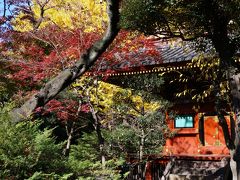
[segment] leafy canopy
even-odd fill
[[[237,13],[240,9],[240,2],[236,0],[227,1],[221,0],[216,1],[216,0],[207,1],[205,0],[196,0],[192,1],[184,0],[165,0],[161,1],[155,0],[123,0],[122,20],[122,24],[124,28],[128,28],[141,31],[147,34],[154,35],[158,36],[162,38],[171,38],[178,37],[184,40],[193,40],[201,37],[204,38],[210,38],[215,32],[213,31],[216,24],[216,22],[214,22],[214,18],[221,18],[223,22],[217,22],[220,23],[227,24],[227,31],[231,36],[230,40],[235,41],[239,38],[240,26],[240,17],[238,13]],[[212,8],[211,10],[208,8]]]
[[[107,22],[107,15],[105,10],[106,8],[106,2],[99,3],[101,1],[91,0],[53,0],[49,1],[43,0],[33,0],[31,4],[27,7],[28,11],[24,11],[20,12],[16,19],[14,21],[15,26],[15,30],[21,31],[22,32],[26,31],[30,31],[34,29],[33,25],[36,21],[41,20],[40,29],[50,25],[55,25],[60,28],[67,29],[75,29],[80,28],[84,30],[84,32],[92,32],[98,30],[103,30],[106,22]]]

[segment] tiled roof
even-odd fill
[[[198,52],[194,49],[193,45],[189,42],[183,42],[177,39],[177,41],[169,43],[170,42],[154,41],[155,50],[159,53],[152,55],[146,55],[146,51],[150,50],[145,47],[139,48],[137,52],[131,52],[127,54],[121,53],[115,53],[112,61],[108,61],[103,59],[96,64],[90,71],[90,75],[91,74],[96,72],[105,76],[113,76],[133,74],[137,74],[157,72],[162,72],[169,71],[177,69],[184,69],[189,68],[185,65],[189,62],[194,58],[197,58],[201,53],[206,57],[212,57],[212,54],[215,53],[211,45],[206,46],[204,52]],[[193,64],[188,67],[197,67],[199,65]],[[240,57],[236,62],[240,62]],[[238,51],[236,54],[240,54]]]
[[[157,48],[160,53],[161,57],[162,57],[163,63],[170,63],[175,62],[186,61],[193,60],[191,59],[197,55],[196,51],[192,49],[188,46],[180,46],[174,45],[176,46],[165,45],[167,46],[157,47]]]
[[[178,42],[172,43],[173,44],[168,43],[164,43],[159,41],[154,41],[155,51],[159,53],[152,55],[146,55],[146,53],[149,49],[144,48],[146,47],[139,48],[137,52],[129,52],[128,54],[120,53],[119,52],[115,53],[112,61],[108,61],[103,59],[98,62],[91,70],[92,73],[97,72],[101,74],[107,73],[107,75],[124,75],[124,72],[135,72],[146,71],[143,73],[155,72],[159,72],[163,70],[159,70],[153,69],[155,67],[170,67],[172,63],[184,64],[184,63],[192,60],[193,58],[198,56],[198,54],[190,45],[185,43],[184,45]],[[184,68],[181,64],[180,69]]]
[[[133,68],[150,66],[168,64],[166,63],[181,62],[188,61],[192,60],[193,57],[197,56],[197,54],[195,50],[188,45],[170,44],[165,43],[165,44],[157,42],[155,43],[156,49],[159,53],[157,56],[149,56],[143,55],[146,50],[148,49],[144,48],[140,48],[136,54],[136,52],[132,53],[127,54],[129,55],[117,53],[114,54],[114,62],[110,62],[102,60],[98,65],[97,70],[102,72],[107,71],[111,71],[116,72],[126,70]],[[124,58],[127,56],[129,58]]]

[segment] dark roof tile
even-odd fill
[[[155,43],[156,49],[159,53],[159,55],[157,56],[147,56],[142,54],[148,50],[144,47],[139,49],[138,53],[134,52],[130,52],[129,54],[125,54],[117,53],[114,54],[115,60],[114,62],[110,62],[102,60],[102,63],[98,64],[98,68],[97,69],[101,71],[111,70],[116,71],[123,70],[127,68],[139,67],[143,66],[154,65],[158,65],[166,63],[172,63],[177,62],[188,61],[192,60],[196,55],[197,57],[197,52],[190,46],[186,44],[187,45],[180,45],[180,43],[175,43],[174,45],[166,44],[162,44],[158,42]]]

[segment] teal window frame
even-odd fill
[[[194,128],[194,116],[190,114],[186,114],[184,115],[177,115],[174,119],[174,128]]]

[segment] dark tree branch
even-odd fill
[[[30,2],[27,2],[28,6],[27,7],[23,6],[20,6],[16,5],[17,8],[21,11],[25,13],[24,17],[21,19],[27,19],[32,23],[34,31],[35,30],[37,30],[41,24],[44,18],[44,14],[46,10],[50,9],[51,7],[46,8],[47,3],[48,5],[49,0],[47,0],[41,3],[39,0],[36,1],[40,9],[40,13],[39,16],[41,17],[37,18],[36,18],[32,9],[32,4],[31,6]]]
[[[119,17],[119,0],[107,0],[108,6],[108,11],[107,9],[109,20],[108,27],[106,32],[102,39],[96,42],[81,56],[79,61],[76,62],[74,66],[63,71],[57,76],[47,83],[38,93],[33,96],[19,108],[15,109],[11,112],[12,122],[18,122],[22,121],[31,116],[35,109],[44,105],[53,98],[64,89],[70,85],[78,78],[86,72],[97,60],[102,53],[105,52],[108,47],[116,37],[119,31],[119,25],[118,27]]]
[[[204,131],[204,116],[203,113],[199,119],[199,139],[202,145],[205,146],[205,142]]]
[[[3,0],[3,16],[5,19],[6,15],[6,9],[7,11],[6,4],[6,0]]]
[[[46,8],[44,7],[48,4],[49,0],[47,0],[41,4],[42,3],[38,1],[40,0],[37,0],[38,5],[39,3],[40,9],[40,17],[36,20],[35,21],[34,26],[34,30],[38,29],[41,24],[43,20],[45,11],[50,8]]]
[[[235,147],[234,143],[229,132],[228,125],[226,119],[223,114],[224,113],[218,112],[219,125],[222,127],[225,141],[226,145],[228,148],[229,149],[234,149]]]
[[[231,138],[234,143],[236,136],[236,131],[235,130],[236,126],[235,121],[232,115],[230,115],[230,124]]]
[[[201,34],[197,35],[196,33],[193,37],[185,37],[185,35],[180,31],[156,31],[158,32],[153,35],[157,37],[161,40],[164,39],[168,39],[179,38],[183,40],[184,41],[193,41],[198,39],[199,38],[209,38],[209,36],[206,32],[206,34]]]
[[[0,15],[0,26],[6,23],[7,19],[6,14],[7,7],[6,9],[6,0],[4,0],[3,3],[3,13],[4,14]]]

